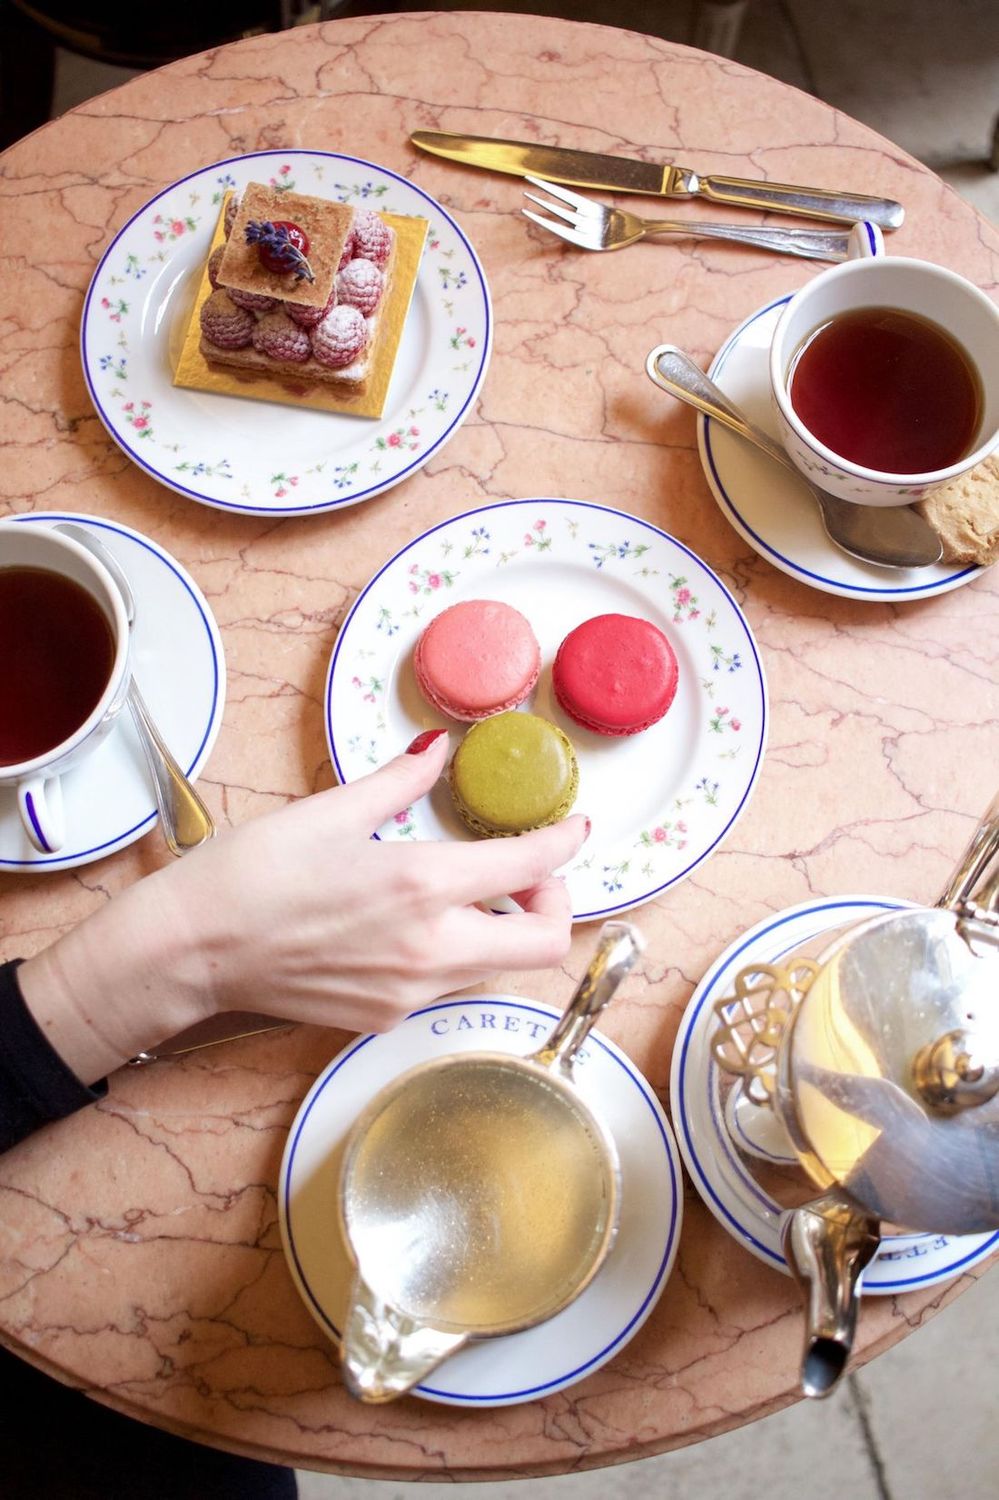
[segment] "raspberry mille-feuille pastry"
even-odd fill
[[[249,184],[238,201],[230,199],[225,208],[226,243],[211,254],[208,270],[213,290],[200,309],[200,353],[211,364],[307,384],[318,382],[361,391],[367,379],[377,348],[380,319],[395,259],[395,231],[376,213],[343,203]]]

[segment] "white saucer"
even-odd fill
[[[968,583],[982,571],[980,567],[943,563],[912,570],[887,569],[860,562],[840,550],[826,537],[817,507],[800,479],[714,420],[698,416],[698,446],[705,475],[722,512],[739,533],[761,556],[785,573],[819,590],[844,597],[890,602],[931,597]],[[768,359],[773,330],[788,299],[787,295],[758,309],[735,330],[715,357],[708,374],[761,428],[777,439],[777,430],[772,414]]]
[[[484,598],[509,602],[528,618],[542,647],[542,672],[527,707],[564,728],[576,751],[580,779],[575,808],[591,817],[593,831],[576,861],[564,871],[575,920],[596,920],[641,904],[689,875],[729,833],[749,801],[762,763],[767,731],[767,695],[760,656],[745,615],[719,578],[684,545],[644,520],[608,507],[561,497],[500,502],[448,519],[406,545],[366,584],[339,632],[326,684],[327,735],[337,778],[348,783],[402,751],[420,730],[446,725],[453,750],[467,727],[430,709],[417,688],[411,660],[415,641],[434,615],[461,599]],[[643,733],[617,739],[592,733],[571,722],[554,700],[550,669],[561,639],[584,619],[607,611],[642,616],[662,628],[678,657],[680,686],[666,717]],[[378,831],[381,838],[468,840],[444,783]]]
[[[709,1050],[716,1023],[712,1002],[730,992],[735,973],[755,961],[771,963],[823,933],[908,904],[874,897],[848,896],[804,903],[760,922],[724,951],[696,988],[682,1019],[673,1054],[671,1078],[671,1109],[681,1153],[691,1178],[708,1208],[728,1231],[758,1258],[787,1272],[779,1237],[780,1205],[761,1190],[732,1147],[719,1102],[718,1069]],[[981,1261],[999,1245],[999,1232],[972,1235],[908,1234],[886,1236],[863,1281],[863,1293],[892,1295],[945,1281]]]
[[[590,1286],[561,1314],[530,1330],[473,1344],[441,1364],[413,1394],[448,1405],[504,1406],[544,1397],[587,1376],[617,1354],[648,1318],[669,1276],[678,1247],[682,1215],[679,1158],[667,1119],[650,1086],[619,1047],[594,1031],[586,1043],[574,1071],[581,1096],[609,1127],[620,1153],[622,1180],[621,1217],[617,1238],[607,1260]],[[488,1050],[523,1054],[538,1048],[559,1013],[549,1006],[507,995],[442,1001],[411,1015],[391,1032],[357,1039],[329,1064],[306,1097],[290,1131],[280,1172],[279,1207],[283,1242],[291,1274],[309,1310],[326,1333],[338,1339],[353,1271],[338,1228],[335,1208],[343,1146],[354,1120],[372,1096],[395,1076],[427,1059],[458,1052]]]
[[[225,670],[221,638],[207,602],[189,574],[159,544],[128,527],[92,516],[57,512],[32,514],[11,518],[27,525],[72,521],[91,529],[115,555],[129,579],[136,597],[136,620],[133,629],[132,667],[155,721],[180,764],[192,780],[205,765],[221,723],[225,696]],[[157,816],[148,770],[127,708],[102,744],[86,760],[62,777],[67,831],[66,845],[55,855],[40,854],[28,841],[18,816],[15,790],[0,787],[0,870],[36,872],[76,867],[110,855],[135,841],[155,825]]]

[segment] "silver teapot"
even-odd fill
[[[787,1211],[780,1226],[785,1260],[804,1293],[807,1326],[801,1379],[805,1395],[826,1396],[842,1374],[852,1345],[862,1273],[877,1251],[884,1225],[957,1235],[999,1229],[999,867],[999,798],[997,794],[936,907],[894,910],[849,928],[813,960],[792,954],[780,967],[760,966],[737,977],[735,994],[717,1002],[712,1052],[722,1068],[741,1077],[741,1115],[769,1109],[793,1159],[821,1194]]]

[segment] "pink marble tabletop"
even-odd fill
[[[854,891],[933,900],[991,794],[999,751],[999,574],[920,603],[865,603],[815,592],[770,567],[725,523],[700,470],[692,415],[654,391],[642,370],[651,343],[669,339],[706,362],[733,326],[755,308],[815,273],[811,263],[689,241],[645,244],[622,256],[584,257],[556,245],[520,218],[520,183],[420,156],[406,141],[413,128],[436,127],[682,160],[708,170],[864,190],[903,200],[908,218],[890,248],[953,266],[994,295],[999,277],[999,235],[931,173],[885,140],[821,103],[734,63],[633,33],[534,17],[450,13],[352,19],[254,39],[180,62],[91,101],[12,147],[0,161],[0,428],[3,510],[81,510],[124,522],[158,539],[186,565],[210,600],[223,636],[230,685],[222,729],[200,784],[222,824],[237,823],[332,781],[321,712],[324,676],[338,625],[358,589],[396,547],[441,519],[490,500],[554,493],[608,504],[656,522],[715,567],[746,611],[766,662],[772,711],[769,748],[756,796],[728,840],[690,879],[639,909],[649,951],[604,1026],[666,1098],[672,1041],[692,988],[716,954],[753,922],[807,898]],[[792,1284],[739,1249],[689,1190],[679,1263],[653,1316],[621,1354],[574,1389],[496,1411],[447,1408],[411,1398],[377,1410],[353,1402],[340,1385],[336,1355],[297,1298],[280,1248],[275,1189],[287,1129],[312,1079],[345,1042],[342,1033],[300,1029],[114,1077],[104,1103],[27,1141],[0,1161],[0,1338],[15,1351],[122,1411],[227,1448],[309,1467],[380,1477],[476,1479],[555,1473],[652,1454],[715,1434],[794,1401],[801,1322]],[[469,235],[483,259],[497,313],[494,359],[476,412],[427,467],[381,497],[336,514],[278,520],[213,511],[162,488],[110,442],[85,392],[77,346],[84,291],[110,235],[161,187],[209,162],[272,146],[340,150],[383,163],[437,196]],[[29,954],[168,857],[155,831],[120,854],[66,873],[2,878],[2,955]],[[963,1290],[966,1276],[941,1289],[867,1301],[861,1318],[860,1359],[884,1349]],[[580,929],[565,973],[496,981],[495,989],[561,1001],[584,961],[593,932]]]

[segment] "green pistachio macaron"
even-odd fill
[[[576,757],[570,741],[559,727],[535,715],[509,710],[482,720],[464,736],[453,758],[449,772],[451,790],[459,816],[475,834],[486,837],[511,836],[560,821],[569,813],[577,795],[579,775]]]

